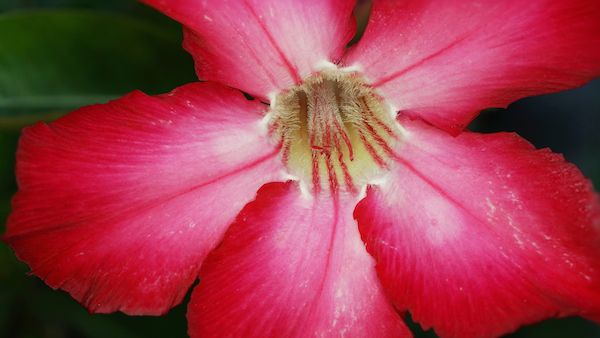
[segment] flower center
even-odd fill
[[[271,107],[270,133],[282,144],[282,158],[291,174],[298,177],[309,185],[314,193],[327,189],[333,191],[343,190],[356,193],[361,187],[387,167],[399,130],[397,123],[390,113],[390,108],[364,81],[358,73],[335,69],[324,71],[311,75],[300,84],[279,94]]]

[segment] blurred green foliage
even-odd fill
[[[166,29],[148,22],[120,15],[81,11],[52,10],[48,11],[24,11],[1,15],[0,20],[0,46],[6,46],[11,50],[0,54],[0,122],[12,117],[33,114],[63,112],[87,104],[105,101],[137,88],[154,93],[167,91],[184,81],[193,81],[193,74],[188,67],[174,67],[169,71],[164,71],[164,63],[187,59],[187,55],[177,44],[178,30]]]
[[[195,79],[191,58],[181,49],[181,33],[177,24],[132,0],[0,0],[0,219],[6,219],[10,209],[10,197],[17,190],[14,178],[14,156],[20,128],[40,120],[49,121],[79,106],[106,101],[138,88],[152,94],[164,92]],[[87,337],[92,338],[117,337],[186,337],[185,305],[187,300],[164,317],[129,317],[119,313],[108,315],[91,315],[62,291],[53,291],[35,277],[26,276],[28,268],[18,261],[6,245],[0,243],[0,337],[17,338],[41,337],[48,338]],[[574,162],[600,187],[600,133],[596,130],[600,124],[600,80],[580,89],[557,94],[525,99],[514,104],[507,110],[491,110],[484,113],[470,128],[485,132],[505,130],[518,132],[539,147],[546,146],[563,153]],[[522,328],[511,337],[600,337],[600,329],[594,324],[578,317],[549,321]],[[420,331],[417,324],[411,323],[417,337],[435,337],[434,333]],[[0,223],[0,233],[5,225]]]

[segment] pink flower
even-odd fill
[[[353,0],[144,0],[185,25],[185,48],[194,56],[199,76],[208,81],[184,86],[168,94],[152,97],[136,92],[109,103],[82,108],[50,124],[39,124],[24,131],[18,153],[17,174],[20,187],[4,238],[49,286],[64,289],[93,312],[122,311],[129,314],[162,314],[180,302],[194,280],[201,278],[188,307],[189,333],[195,337],[240,336],[341,336],[364,337],[411,336],[398,313],[410,312],[415,320],[444,337],[479,337],[499,335],[547,317],[577,315],[600,320],[600,205],[591,185],[576,168],[548,150],[537,150],[513,133],[479,134],[463,130],[481,108],[505,105],[520,97],[579,86],[600,73],[600,4],[597,0],[463,1],[428,0],[376,1],[364,38],[348,51],[344,47],[354,33]],[[260,100],[247,100],[240,91],[248,92]]]

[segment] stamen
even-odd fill
[[[364,111],[368,117],[375,121],[375,123],[391,137],[397,138],[397,136],[391,128],[380,120],[371,110],[365,98],[363,96],[362,100]]]
[[[387,168],[387,166],[385,162],[377,152],[373,146],[367,138],[362,130],[359,130],[360,138],[364,145],[375,162],[382,168]]]
[[[320,181],[320,180],[319,159],[318,154],[314,152],[312,154],[312,178],[313,188],[315,191],[315,193],[317,193],[321,190]]]
[[[350,161],[354,161],[354,157],[352,145],[347,133],[346,134],[345,128],[341,127],[339,122],[336,120],[335,122],[334,120],[335,127],[337,131],[341,136],[345,143],[347,147],[349,154],[348,154]]]
[[[278,95],[271,109],[273,113],[269,133],[282,144],[282,159],[293,175],[312,182],[312,191],[316,194],[325,189],[335,192],[341,189],[353,193],[358,193],[357,186],[363,185],[382,170],[387,168],[387,163],[393,155],[393,145],[398,139],[398,125],[390,116],[387,105],[362,79],[357,73],[350,73],[337,70],[328,70],[308,77],[300,84]]]
[[[370,134],[370,135],[376,142],[389,156],[393,157],[393,151],[389,146],[385,140],[380,136],[374,128],[369,122],[365,121],[363,121],[364,126],[366,127]]]

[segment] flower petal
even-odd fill
[[[239,89],[266,100],[270,94],[290,87],[312,72],[318,64],[324,61],[335,61],[340,58],[347,43],[355,33],[355,22],[352,15],[355,0],[244,0],[240,1],[164,0],[142,0],[182,23],[186,29],[184,46],[195,58],[197,71],[200,78],[220,82]]]
[[[398,164],[387,177],[387,183],[370,188],[365,199],[357,207],[355,214],[368,250],[375,258],[379,275],[386,290],[400,310],[410,310],[414,319],[426,328],[433,327],[442,337],[482,337],[497,336],[515,329],[519,326],[553,316],[580,314],[597,319],[600,312],[600,208],[597,195],[575,166],[566,163],[562,157],[547,150],[537,150],[514,134],[489,134],[463,133],[455,138],[423,123],[403,120],[409,134],[397,152]]]
[[[193,337],[243,336],[248,337],[350,336],[361,337],[411,336],[383,294],[375,272],[373,259],[366,252],[351,214],[356,202],[355,197],[342,197],[337,201],[324,196],[313,198],[303,196],[295,184],[274,183],[261,189],[256,200],[245,208],[227,233],[222,245],[210,255],[202,269],[200,285],[194,290],[188,310],[189,333]]]
[[[161,314],[181,301],[191,283],[196,279],[202,259],[221,239],[226,228],[262,184],[278,179],[282,166],[275,147],[259,133],[264,106],[256,101],[248,101],[239,92],[212,84],[204,83],[184,86],[166,95],[150,97],[138,92],[107,104],[82,108],[48,125],[40,124],[24,130],[17,157],[17,174],[20,190],[15,197],[5,239],[15,250],[18,256],[30,265],[32,272],[54,288],[62,288],[94,312],[109,312],[120,310],[130,314]]]
[[[363,38],[345,62],[350,65],[358,64],[372,82],[398,109],[412,116],[417,116],[443,129],[456,133],[463,129],[483,108],[504,106],[522,97],[580,86],[600,74],[600,3],[596,0],[538,0],[524,1],[512,0],[491,2],[422,0],[404,1],[381,0],[375,2],[369,24]]]

